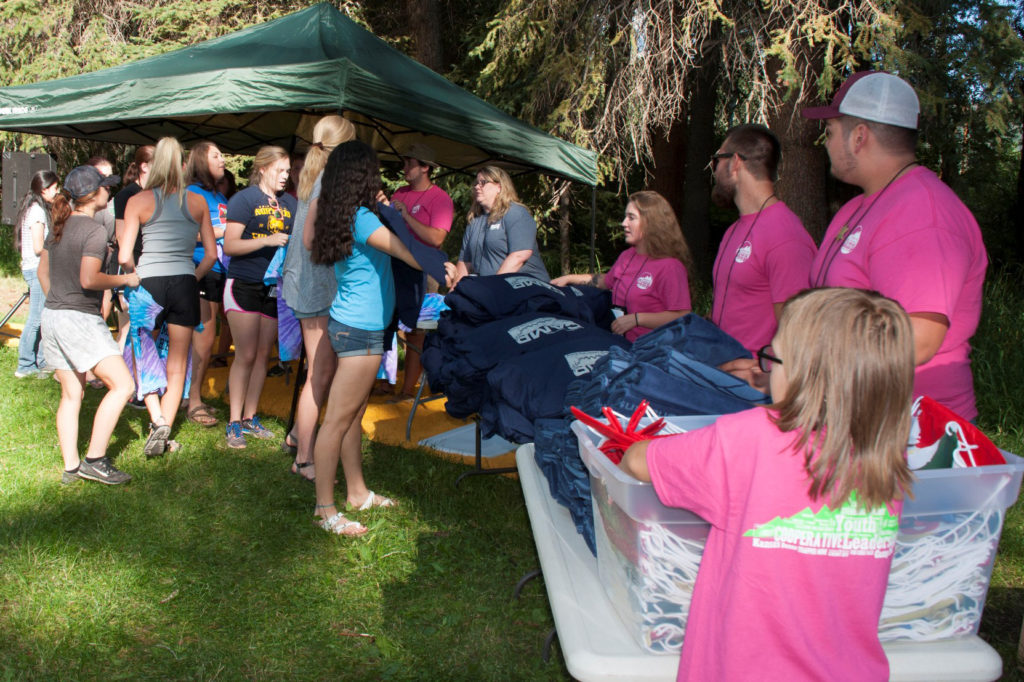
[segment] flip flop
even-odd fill
[[[214,426],[219,422],[213,414],[212,408],[204,404],[188,410],[187,415],[187,420],[205,427],[210,427]]]

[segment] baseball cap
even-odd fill
[[[872,71],[854,73],[845,81],[828,106],[804,108],[800,114],[807,119],[827,119],[848,115],[875,122],[916,130],[918,126],[919,102],[913,87],[901,78],[885,72]]]
[[[408,149],[403,156],[406,158],[412,158],[417,160],[424,164],[436,168],[440,166],[436,161],[436,156],[434,150],[426,144],[420,143],[414,143]]]
[[[104,176],[93,166],[84,165],[74,168],[66,177],[64,181],[64,188],[74,201],[95,192],[99,187],[111,187],[120,183],[121,178],[117,175]]]

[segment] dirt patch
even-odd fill
[[[3,319],[17,301],[26,290],[26,284],[23,278],[19,276],[5,276],[0,278],[0,319]],[[26,301],[12,318],[11,322],[24,322],[28,312],[28,303]]]

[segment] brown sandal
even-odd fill
[[[210,407],[204,404],[191,409],[187,413],[187,419],[192,422],[199,424],[205,427],[214,427],[218,422],[217,418],[213,415]]]

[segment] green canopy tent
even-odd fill
[[[226,153],[252,154],[262,145],[273,144],[300,151],[308,144],[315,119],[327,113],[341,112],[356,124],[360,138],[374,146],[384,158],[395,158],[416,141],[426,143],[436,150],[440,165],[463,172],[493,161],[515,172],[536,170],[593,186],[597,183],[597,154],[551,136],[508,115],[394,49],[324,2],[296,13],[199,44],[143,60],[82,75],[35,84],[0,88],[0,130],[139,145],[147,144],[163,136],[175,136],[186,145],[201,139],[212,139]]]

